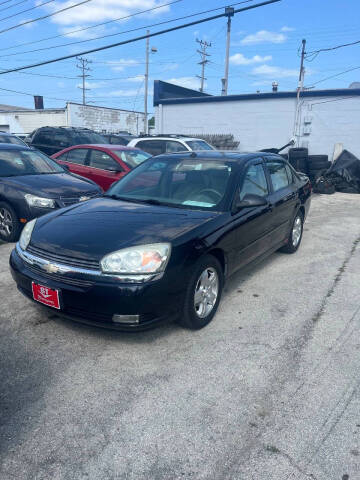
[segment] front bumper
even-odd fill
[[[48,307],[44,307],[56,314],[76,321],[104,328],[125,331],[145,330],[166,321],[173,320],[179,313],[179,305],[183,305],[184,291],[179,289],[179,282],[174,282],[164,276],[158,280],[139,284],[131,283],[124,283],[115,277],[103,275],[70,273],[65,276],[45,272],[25,262],[14,248],[10,258],[10,267],[13,278],[20,292],[33,301],[32,288],[32,282],[60,291],[61,310],[55,310]],[[121,324],[113,321],[113,315],[139,315],[139,322],[132,324]]]

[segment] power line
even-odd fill
[[[307,89],[311,88],[316,85],[325,81],[342,75],[353,71],[359,69],[360,69],[360,66],[359,66],[341,72],[337,74],[327,77],[318,81],[314,83],[313,83],[311,87],[306,87]]]
[[[4,8],[0,10],[0,12],[13,8],[19,5],[27,2],[29,0],[23,0],[19,2]],[[5,1],[4,3],[6,3]],[[0,5],[2,5],[1,3]]]
[[[325,48],[313,51],[307,53],[308,56],[317,55],[322,52],[325,52],[334,50],[358,44],[360,44],[360,40],[353,42],[336,46],[334,47]]]
[[[158,36],[178,30],[203,23],[228,16],[225,13],[213,16],[191,22],[156,32],[149,35],[143,35],[127,40],[81,52],[60,57],[50,60],[40,62],[33,64],[6,70],[0,73],[0,75],[13,72],[27,69],[58,62],[79,56],[97,52],[132,43],[145,39],[149,36],[150,37]],[[267,1],[254,5],[235,10],[234,13],[238,13],[278,2],[282,0],[267,0]]]
[[[20,47],[38,43],[61,37],[69,36],[73,34],[101,26],[107,25],[107,24],[131,18],[135,16],[150,12],[156,10],[160,8],[184,1],[185,0],[175,0],[169,3],[159,5],[155,7],[137,12],[133,14],[118,18],[98,24],[81,28],[76,30],[41,39],[35,41],[27,42],[5,48],[0,49],[0,51],[7,50]]]
[[[49,3],[51,3],[55,1],[56,0],[49,0],[45,2],[37,5],[33,7],[21,11],[6,17],[1,18],[0,21],[8,20],[9,19],[27,12],[31,11],[35,9],[43,6]],[[12,7],[18,5],[21,3],[24,3],[24,1],[21,2],[12,6]],[[6,9],[1,9],[0,12],[4,10]],[[7,9],[10,8],[12,8],[11,7],[7,7]],[[26,1],[28,0],[24,0]]]
[[[8,0],[1,2],[0,5],[2,5],[11,2],[9,1],[14,1],[12,0]]]
[[[9,31],[23,26],[34,22],[48,18],[55,15],[71,9],[89,2],[93,0],[83,0],[82,2],[66,7],[62,9],[41,17],[23,22],[20,24],[15,25],[7,28],[7,29],[0,30],[0,34],[4,33]]]
[[[85,43],[115,36],[123,34],[151,28],[162,25],[204,14],[224,9],[226,6],[220,7],[199,12],[169,20],[164,21],[127,30],[112,34],[103,35],[89,39],[55,45],[47,47],[9,54],[0,56],[0,58],[19,55],[47,50],[50,48],[60,48],[66,46],[71,46],[77,44]],[[0,51],[4,50],[8,50],[11,48],[15,48],[45,41],[74,33],[106,24],[120,20],[129,18],[155,9],[153,8],[124,17],[119,18],[111,21],[77,30],[64,34],[46,38],[41,40],[20,44],[16,46],[0,49]],[[238,5],[251,2],[255,0],[244,0],[233,4],[231,5]],[[169,3],[155,7],[158,8],[170,5],[177,2],[171,2]],[[180,2],[184,0],[176,0]]]

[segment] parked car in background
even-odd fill
[[[52,158],[62,165],[66,165],[69,169],[72,172],[92,180],[102,187],[106,191],[112,184],[120,179],[130,171],[152,155],[138,149],[125,147],[120,145],[104,145],[78,145],[61,151],[53,155]]]
[[[56,309],[62,314],[78,321],[104,327],[133,330],[144,329],[164,320],[176,319],[186,328],[197,329],[206,326],[213,318],[219,305],[225,279],[253,260],[264,257],[281,248],[286,253],[295,253],[301,243],[304,222],[310,206],[311,188],[308,177],[299,177],[294,169],[280,156],[263,153],[245,154],[207,151],[207,152],[166,155],[150,158],[117,183],[101,198],[41,218],[27,225],[10,259],[11,271],[20,291],[30,299]]]
[[[25,146],[18,145],[0,144],[0,240],[12,242],[17,240],[25,223],[37,217],[63,207],[101,195],[103,191],[93,182],[71,174],[56,162],[40,152]]]
[[[165,136],[159,135],[157,136],[147,136],[133,139],[128,144],[129,147],[136,147],[154,156],[166,153],[171,153],[193,151],[207,151],[216,150],[212,146],[203,140],[195,138],[185,137],[173,135],[171,136]]]
[[[11,144],[26,146],[28,145],[21,139],[17,136],[9,133],[7,132],[0,131],[0,144],[6,143]]]
[[[102,144],[107,143],[103,136],[89,129],[69,127],[41,127],[31,133],[26,139],[27,144],[37,149],[50,156],[57,152],[74,145],[85,144]]]
[[[109,144],[119,145],[123,145],[126,146],[132,140],[136,138],[136,136],[128,134],[103,134],[104,138],[106,139]]]

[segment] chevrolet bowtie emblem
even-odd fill
[[[60,268],[57,266],[53,264],[44,264],[46,265],[42,265],[43,270],[44,270],[48,273],[52,273],[54,274],[59,272]]]

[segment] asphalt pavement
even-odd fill
[[[160,480],[191,479],[222,480],[360,480],[360,195],[339,194],[314,197],[300,250],[294,255],[276,253],[257,266],[237,274],[229,281],[218,313],[213,322],[203,330],[192,332],[171,324],[144,333],[126,334],[87,327],[47,315],[18,292],[8,270],[8,257],[13,245],[0,244],[0,480],[75,480]]]

